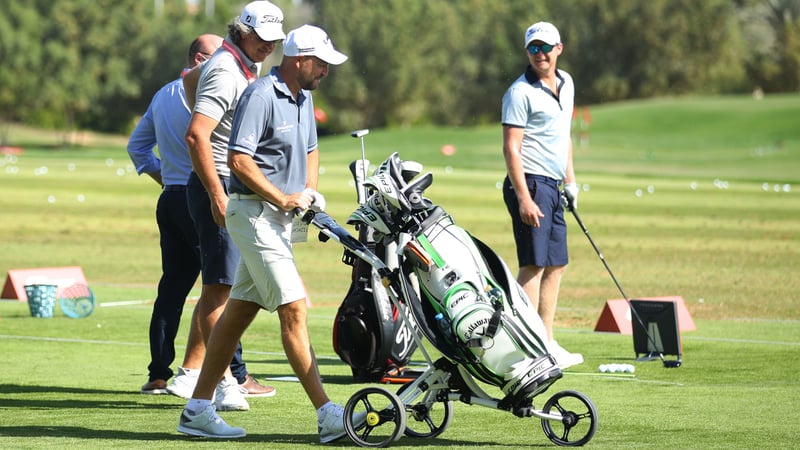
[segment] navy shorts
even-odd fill
[[[522,222],[519,212],[519,203],[508,176],[504,179],[503,192],[504,201],[511,217],[519,267],[528,266],[546,267],[551,266],[563,266],[568,264],[567,235],[567,228],[559,188],[559,181],[547,177],[526,174],[526,180],[529,191],[534,201],[545,215],[540,218],[540,226],[536,228]]]
[[[187,184],[187,200],[191,217],[198,235],[201,255],[201,275],[203,284],[218,284],[233,285],[235,275],[240,256],[238,249],[233,242],[226,228],[218,226],[214,221],[212,213],[209,195],[196,173],[192,172]],[[227,195],[229,191],[229,179],[225,177],[219,177]]]

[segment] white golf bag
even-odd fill
[[[401,161],[395,152],[364,182],[370,192],[368,198],[350,217],[348,223],[364,223],[374,228],[377,238],[395,242],[403,261],[403,274],[415,276],[418,287],[418,299],[416,290],[406,289],[407,301],[420,329],[441,352],[463,366],[479,380],[500,387],[507,397],[519,399],[532,397],[544,391],[563,374],[539,337],[545,335],[544,325],[523,291],[501,258],[487,246],[457,225],[441,207],[434,205],[421,194],[432,182],[432,173],[417,176],[421,168],[417,163]]]

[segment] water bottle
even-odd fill
[[[448,340],[452,340],[452,332],[449,319],[444,316],[443,313],[438,313],[435,315],[435,319],[443,337]]]
[[[496,302],[501,301],[503,297],[503,293],[500,289],[492,287],[488,288],[487,287],[486,293],[488,298],[492,303]]]

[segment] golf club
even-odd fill
[[[361,159],[353,162],[350,166],[350,169],[355,181],[357,194],[357,200],[359,204],[363,204],[366,199],[366,194],[364,190],[364,181],[366,180],[369,163],[365,156],[364,136],[370,133],[368,129],[362,129],[351,132],[351,136],[361,140]]]
[[[650,343],[654,348],[658,348],[654,339],[648,331],[648,329],[636,310],[631,306],[631,302],[606,261],[602,253],[597,246],[579,216],[576,210],[572,208],[567,200],[566,196],[562,191],[562,198],[567,209],[571,211],[581,229],[586,236],[590,243],[620,292],[627,303],[632,314],[645,332]],[[681,366],[681,360],[669,361],[665,359],[661,351],[658,355],[665,368],[675,368]]]

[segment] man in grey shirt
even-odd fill
[[[202,290],[192,320],[199,323],[204,338],[195,346],[188,346],[178,374],[167,388],[172,394],[190,398],[205,351],[204,345],[223,310],[229,295],[239,257],[239,253],[226,230],[224,216],[228,201],[229,170],[227,166],[227,146],[234,111],[240,96],[247,86],[257,78],[261,63],[273,52],[276,46],[285,36],[282,30],[283,12],[269,1],[253,1],[244,7],[240,16],[228,26],[228,35],[217,52],[202,67],[198,81],[195,72],[187,74],[184,80],[187,96],[193,105],[193,113],[185,136],[194,168],[187,185],[187,197],[191,214],[199,237],[202,267]],[[260,385],[246,370],[239,349],[231,364],[232,375],[226,376],[220,384],[218,408],[224,410],[248,410],[250,404],[238,392],[248,395],[267,396],[274,395],[275,391],[272,387]],[[192,79],[197,81],[196,86],[191,84]]]
[[[236,110],[229,147],[228,163],[232,171],[231,198],[225,217],[233,240],[242,253],[230,299],[210,341],[194,396],[188,403],[180,419],[179,431],[190,435],[221,438],[245,437],[245,429],[229,426],[215,414],[211,400],[216,381],[221,376],[238,340],[261,309],[277,313],[280,321],[282,344],[290,364],[317,412],[320,443],[328,443],[345,436],[343,408],[329,399],[322,385],[306,323],[307,313],[306,292],[294,260],[291,243],[291,227],[293,211],[324,203],[322,196],[316,192],[319,162],[316,127],[311,93],[328,73],[329,66],[343,63],[348,58],[336,50],[326,33],[318,27],[305,25],[290,32],[284,44],[284,56],[280,65],[272,69],[269,75],[255,82],[245,91]]]

